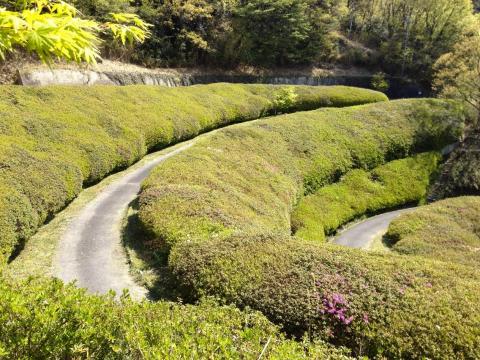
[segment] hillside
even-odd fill
[[[480,360],[480,123],[480,28],[479,1],[465,0],[161,0],[0,0],[0,360],[73,359],[376,360]]]
[[[276,68],[298,69],[315,67],[323,69],[361,67],[373,73],[384,72],[393,77],[413,79],[429,92],[434,76],[434,65],[441,56],[450,52],[462,37],[468,36],[470,24],[474,22],[474,8],[471,0],[437,0],[434,4],[415,0],[407,8],[402,2],[370,1],[341,1],[322,3],[306,0],[293,1],[255,0],[249,2],[209,0],[158,3],[144,2],[90,0],[86,2],[74,0],[67,7],[36,5],[36,0],[28,5],[33,9],[48,9],[53,15],[39,11],[45,19],[50,17],[50,25],[60,16],[73,17],[85,26],[68,28],[68,35],[63,38],[56,35],[56,25],[36,35],[36,28],[27,26],[29,19],[22,15],[23,7],[10,0],[1,0],[0,5],[13,13],[5,13],[6,24],[16,17],[16,32],[9,35],[1,49],[1,56],[15,64],[21,63],[30,56],[51,64],[58,60],[94,63],[102,58],[136,64],[151,68],[182,68],[227,70],[249,68],[269,69]],[[25,43],[31,34],[40,36],[44,41]],[[58,44],[48,49],[41,44]],[[81,40],[79,44],[72,43],[76,38]],[[72,5],[78,7],[72,13]]]

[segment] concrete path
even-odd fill
[[[55,275],[67,283],[76,280],[79,287],[86,288],[89,292],[103,294],[113,289],[119,295],[125,289],[129,290],[132,297],[138,299],[143,298],[146,294],[146,290],[136,285],[129,273],[129,268],[121,241],[121,224],[128,205],[136,198],[140,190],[141,183],[157,165],[192,146],[193,141],[162,156],[155,158],[139,168],[109,185],[99,196],[89,203],[69,225],[61,240],[55,261]]]
[[[391,223],[391,222],[402,214],[415,210],[417,208],[409,208],[386,213],[375,216],[357,224],[347,229],[338,235],[333,241],[335,244],[353,248],[368,248],[371,243],[377,238],[386,234]]]

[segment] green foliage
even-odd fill
[[[110,16],[114,22],[107,22],[105,25],[111,32],[115,41],[119,41],[123,45],[138,43],[143,43],[147,39],[149,35],[149,31],[148,29],[150,25],[141,20],[136,14],[120,13],[114,14],[113,12]]]
[[[24,283],[8,284],[0,280],[0,357],[11,359],[49,358],[60,359],[155,359],[165,358],[174,359],[199,358],[232,359],[257,359],[265,347],[264,359],[348,359],[340,351],[321,343],[309,344],[286,340],[276,327],[260,314],[250,311],[242,312],[232,307],[218,306],[210,300],[197,306],[185,306],[164,302],[153,303],[149,302],[136,303],[124,296],[119,302],[112,296],[91,296],[71,285],[65,287],[58,281],[46,281],[30,280]]]
[[[44,88],[4,87],[0,88],[0,252],[2,260],[8,258],[15,247],[22,244],[37,228],[76,197],[84,186],[97,182],[112,172],[130,165],[141,158],[147,152],[191,138],[203,132],[237,122],[255,119],[277,111],[273,104],[279,87],[264,85],[238,85],[216,84],[174,89],[141,86],[125,87],[48,87]],[[341,87],[294,87],[298,96],[288,111],[318,108],[324,106],[344,106],[386,100],[384,95],[373,91]]]
[[[123,44],[137,42],[142,43],[149,36],[148,25],[135,15],[127,14],[111,14],[112,22],[102,25],[93,20],[83,19],[77,15],[77,11],[73,6],[61,1],[39,0],[27,0],[19,11],[8,11],[4,8],[0,8],[0,59],[4,59],[6,53],[15,51],[18,47],[35,54],[45,63],[51,63],[53,59],[60,59],[68,61],[94,63],[100,58],[99,47],[101,43],[98,34],[105,28],[112,32],[114,39],[119,41]]]
[[[330,0],[321,2],[309,0],[294,1],[290,0],[258,0],[246,2],[235,0],[168,0],[164,1],[143,1],[136,8],[141,17],[154,25],[152,30],[153,36],[140,49],[140,53],[136,54],[133,59],[152,66],[175,66],[220,65],[224,67],[232,67],[240,64],[257,65],[281,65],[302,64],[331,59],[337,53],[334,32],[339,29],[343,6],[343,2]]]
[[[470,25],[462,38],[456,43],[451,52],[443,55],[436,62],[434,68],[435,72],[434,85],[435,90],[443,97],[448,98],[460,99],[475,109],[480,115],[480,65],[477,60],[480,56],[480,24],[479,15],[477,15]]]
[[[480,273],[474,268],[419,258],[368,252],[327,245],[308,243],[276,235],[243,234],[226,239],[195,243],[184,243],[175,247],[170,257],[170,263],[186,296],[195,298],[208,294],[223,298],[226,302],[258,309],[273,321],[283,325],[289,333],[301,335],[306,332],[337,345],[348,346],[356,356],[366,355],[372,358],[403,359],[474,359],[480,357],[480,306],[478,302],[480,287]],[[330,313],[335,297],[338,301],[334,312]],[[340,312],[346,317],[343,321]]]
[[[190,149],[163,164],[153,172],[144,183],[140,199],[140,219],[153,238],[149,245],[152,252],[165,250],[180,242],[225,237],[237,231],[245,232],[276,231],[286,234],[291,232],[290,213],[304,194],[311,194],[322,187],[338,180],[340,176],[355,168],[372,169],[392,159],[405,157],[417,148],[435,148],[455,141],[460,123],[456,128],[451,126],[451,117],[458,119],[462,117],[453,103],[435,100],[403,100],[342,109],[326,109],[277,117],[250,124],[244,124],[219,131],[208,138],[198,142]],[[435,126],[428,126],[424,121],[430,120],[425,111],[436,113]]]
[[[279,90],[275,97],[274,103],[274,107],[280,111],[278,112],[282,112],[286,111],[294,105],[298,96],[295,91],[294,87],[288,86],[290,87],[286,87],[279,89]]]
[[[291,213],[305,193],[309,194],[333,182],[353,168],[372,169],[394,158],[407,156],[414,149],[437,146],[451,142],[458,134],[450,119],[462,117],[454,103],[435,100],[403,100],[339,109],[325,109],[282,116],[223,129],[199,141],[191,148],[154,170],[142,187],[139,217],[150,236],[143,244],[152,257],[169,250],[168,265],[178,285],[178,290],[187,301],[211,295],[242,307],[249,306],[262,312],[293,335],[301,336],[307,331],[311,337],[349,347],[355,355],[392,358],[474,358],[479,356],[479,325],[477,294],[480,288],[480,275],[476,271],[451,264],[440,264],[388,255],[373,255],[291,238]],[[393,173],[409,171],[408,166],[420,162],[418,168],[433,169],[436,159],[435,155],[422,155],[417,158],[393,163],[377,170],[379,176],[394,182]],[[348,301],[342,317],[329,314],[325,307],[338,294]],[[450,276],[453,272],[459,279]]]
[[[127,55],[129,60],[149,66],[219,66],[230,68],[240,65],[269,66],[321,65],[327,62],[334,65],[339,59],[347,65],[354,65],[358,62],[392,74],[412,77],[431,86],[433,72],[432,65],[443,55],[451,52],[464,35],[472,20],[473,8],[471,0],[283,0],[146,0],[140,1],[118,0],[69,0],[85,16],[99,24],[112,21],[110,13],[127,13],[136,14],[153,26],[147,29],[133,24],[114,27],[114,34],[124,34],[143,43],[122,55]],[[117,52],[116,45],[108,38],[104,44],[104,54],[112,56]],[[0,7],[11,4],[13,0],[0,0]],[[143,39],[150,31],[152,35],[147,39]]]
[[[428,206],[423,207],[412,213],[403,215],[391,224],[387,236],[393,246],[393,250],[401,254],[410,255],[417,255],[444,261],[450,261],[472,266],[478,268],[480,261],[480,229],[477,222],[480,217],[480,197],[462,197],[442,201]]]
[[[96,18],[102,21],[108,20],[109,14],[114,13],[131,13],[134,9],[130,6],[131,2],[130,0],[72,0],[71,2],[83,15]]]
[[[379,72],[374,75],[372,79],[372,87],[376,90],[385,93],[389,90],[390,86],[389,82],[386,78],[386,74],[382,72]]]
[[[341,226],[361,216],[373,214],[389,209],[408,204],[417,204],[424,201],[431,178],[436,171],[441,157],[438,153],[425,153],[414,157],[390,162],[371,171],[367,171],[359,169],[349,172],[337,183],[322,188],[313,194],[302,199],[296,207],[292,215],[292,227],[297,237],[314,241],[321,241],[327,235],[331,235]]]
[[[443,54],[450,51],[460,38],[472,14],[472,0],[354,0],[349,2],[349,14],[346,20],[345,27],[350,36],[363,42],[380,52],[380,65],[390,74],[409,75],[421,80],[429,82],[432,77],[432,65]]]
[[[152,66],[163,66],[167,65],[182,66],[201,65],[208,61],[216,63],[226,59],[230,40],[231,28],[230,17],[236,2],[235,0],[226,1],[214,0],[167,0],[162,2],[154,1],[144,1],[138,9],[140,15],[154,26],[152,30],[153,36],[142,46],[136,60]]]
[[[431,86],[434,71],[431,67],[443,54],[451,53],[469,30],[473,19],[472,0],[252,0],[248,1],[232,0],[146,0],[140,1],[118,0],[69,0],[82,14],[111,34],[118,40],[135,39],[139,46],[130,46],[123,55],[129,60],[149,66],[219,66],[230,68],[241,65],[265,66],[269,67],[284,66],[334,64],[339,60],[348,65],[354,65],[358,62],[393,75],[410,76]],[[112,14],[136,14],[153,26],[147,29],[146,24],[123,23],[110,26],[104,22],[112,22]],[[70,25],[70,34],[62,34],[66,40],[74,34],[92,33],[98,37],[98,29],[88,29],[78,21]],[[116,54],[118,45],[108,37],[104,36],[104,54],[112,56]],[[12,1],[0,0],[0,7],[7,5],[12,12]],[[54,28],[42,30],[49,33],[62,27],[58,22]],[[34,28],[32,34],[46,36]],[[89,42],[90,48],[95,49],[99,46]],[[384,90],[384,82],[379,89]],[[43,13],[45,21],[48,14]],[[47,0],[35,0],[43,3]]]
[[[253,1],[241,2],[235,12],[233,29],[238,39],[242,60],[250,64],[257,64],[269,66],[299,64],[309,63],[319,59],[320,54],[325,59],[330,56],[334,49],[330,32],[336,30],[339,25],[332,16],[340,2],[326,2],[322,5],[310,0],[255,0]]]

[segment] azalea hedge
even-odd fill
[[[470,359],[480,357],[480,311],[476,295],[480,289],[480,275],[476,269],[392,254],[370,254],[323,244],[323,236],[308,241],[292,236],[291,214],[304,199],[321,194],[328,185],[340,189],[342,182],[358,169],[369,175],[368,181],[384,180],[385,194],[399,195],[394,205],[418,200],[425,195],[428,179],[435,171],[439,155],[425,154],[394,162],[415,153],[438,149],[457,140],[462,131],[465,115],[456,103],[441,100],[421,99],[396,101],[339,109],[325,109],[282,116],[223,129],[197,142],[193,147],[158,167],[143,184],[139,202],[139,218],[147,235],[143,248],[151,257],[159,259],[168,254],[168,267],[182,299],[193,302],[206,296],[213,296],[228,303],[259,310],[293,336],[303,336],[305,332],[311,337],[349,348],[353,355],[392,358]],[[411,190],[404,181],[395,187],[394,178],[400,174],[411,176],[415,169],[421,173],[411,179]]]
[[[129,166],[149,152],[194,137],[203,132],[233,123],[256,119],[274,113],[311,109],[327,106],[346,106],[387,100],[384,95],[373,91],[344,87],[313,87],[301,86],[285,88],[267,85],[249,85],[216,84],[174,89],[143,86],[119,87],[65,87],[59,86],[38,88],[5,86],[0,88],[0,260],[7,259],[15,247],[19,246],[35,232],[37,228],[76,197],[83,187],[99,181],[110,173]]]
[[[91,296],[72,285],[65,286],[58,280],[32,280],[13,284],[4,282],[0,277],[0,358],[12,359],[165,359],[209,358],[222,359],[258,359],[263,352],[262,359],[348,359],[344,350],[337,349],[318,341],[314,343],[287,340],[274,325],[258,312],[244,311],[228,306],[221,306],[208,300],[198,306],[182,305],[165,302],[134,302],[124,296],[120,301],[112,296]]]
[[[432,261],[424,258],[369,252],[297,240],[279,234],[238,234],[225,239],[178,244],[170,254],[170,266],[185,299],[193,301],[207,295],[221,298],[227,303],[259,310],[275,323],[281,324],[288,333],[302,337],[306,333],[337,345],[348,347],[354,356],[368,356],[372,358],[403,359],[476,359],[480,357],[480,304],[477,297],[480,292],[480,273],[477,269],[448,262]]]
[[[265,232],[276,231],[288,235],[292,232],[291,213],[305,195],[313,194],[324,186],[337,181],[345,174],[354,169],[372,169],[394,159],[402,158],[419,151],[438,149],[456,140],[462,131],[462,120],[465,116],[454,102],[431,100],[401,100],[340,109],[324,109],[287,115],[227,128],[199,141],[191,148],[155,169],[141,187],[139,219],[151,236],[150,251],[164,251],[179,242],[225,237],[235,232]],[[408,189],[403,191],[396,201],[385,202],[385,206],[408,203],[422,196],[424,190]],[[420,187],[426,187],[425,181],[434,166],[434,160],[427,157],[418,182]],[[391,184],[390,196],[400,190]],[[386,178],[390,176],[386,167],[382,170]],[[321,233],[316,240],[321,241],[324,237]],[[410,174],[404,166],[400,171]]]
[[[292,214],[292,228],[295,235],[301,238],[316,241],[320,241],[333,234],[343,225],[359,217],[367,215],[373,215],[383,211],[401,206],[418,204],[424,202],[431,180],[436,175],[442,156],[438,153],[430,152],[399,160],[393,161],[369,171],[359,169],[350,171],[337,183],[325,187],[301,200]]]
[[[460,197],[444,200],[421,208],[409,214],[404,214],[392,223],[386,236],[394,252],[406,255],[416,255],[449,262],[455,262],[476,267],[480,264],[480,197]]]

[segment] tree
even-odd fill
[[[339,1],[333,0],[324,1],[308,0],[253,0],[242,2],[234,13],[233,27],[235,32],[238,36],[237,41],[242,60],[249,64],[270,66],[275,65],[279,66],[309,63],[322,57],[327,59],[334,51],[334,41],[330,36],[333,30],[338,29],[339,23],[333,14],[340,8]]]
[[[377,72],[379,73],[374,74],[372,78],[371,84],[373,88],[374,89],[381,92],[385,93],[389,90],[390,86],[389,82],[386,77],[386,74],[382,72]]]
[[[439,57],[446,52],[450,52],[464,31],[466,19],[471,16],[473,9],[471,0],[349,0],[349,19],[345,25],[352,35],[370,46],[379,49],[385,70],[392,74],[421,76],[426,83],[430,83],[432,78],[432,66]]]
[[[36,54],[43,62],[50,63],[55,59],[79,62],[94,63],[100,58],[99,48],[102,43],[99,36],[102,32],[111,34],[113,40],[125,45],[131,43],[144,41],[149,33],[147,24],[134,14],[110,14],[110,21],[103,23],[81,18],[75,7],[62,1],[52,0],[25,0],[19,10],[0,8],[0,58],[4,59],[7,53],[12,52],[18,49],[23,49]]]
[[[108,19],[110,13],[124,13],[133,11],[130,0],[72,0],[72,4],[85,16],[93,17],[98,20],[100,19],[104,20]]]
[[[443,97],[459,99],[469,104],[480,114],[480,20],[478,14],[473,20],[467,31],[458,43],[454,47],[452,52],[445,54],[439,58],[434,67],[435,72],[434,89]]]
[[[477,115],[475,124],[470,124],[464,140],[460,146],[452,153],[442,169],[442,174],[434,188],[435,195],[440,198],[451,196],[479,194],[480,188],[480,81],[480,22],[479,15],[476,15],[464,35],[458,42],[450,53],[445,54],[439,58],[434,67],[435,73],[434,88],[440,96],[460,100],[474,109]]]
[[[167,65],[183,66],[205,64],[212,54],[218,55],[219,40],[229,31],[226,23],[229,19],[233,7],[237,0],[143,0],[138,8],[139,14],[149,22],[153,24],[151,39],[144,44],[141,48],[142,61],[150,65],[162,66]]]

